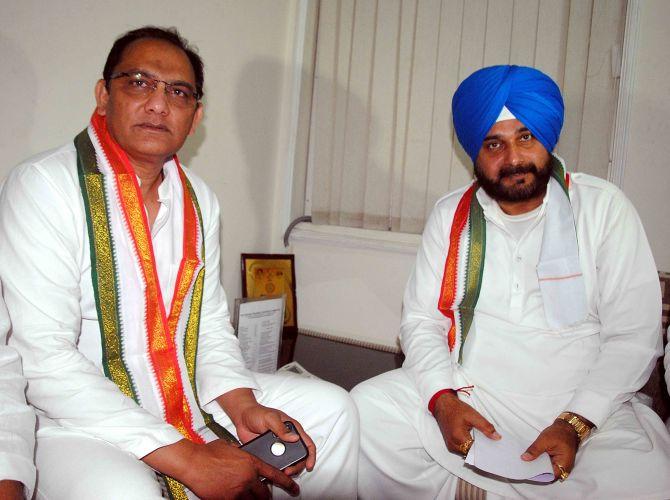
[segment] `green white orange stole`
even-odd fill
[[[570,177],[559,157],[554,157],[552,164],[552,176],[548,188],[546,218],[537,273],[548,326],[555,329],[561,329],[583,320],[587,313],[585,288],[579,260],[575,224],[568,192]],[[463,346],[472,323],[482,283],[486,249],[486,223],[483,210],[476,196],[479,185],[475,181],[460,198],[455,212],[449,236],[449,248],[445,263],[438,308],[443,315],[450,319],[451,323],[447,336],[449,351],[458,355],[457,361],[462,362]]]
[[[237,440],[199,408],[195,381],[197,348],[205,269],[202,218],[195,194],[176,157],[172,158],[179,175],[173,177],[173,193],[178,193],[176,205],[183,213],[183,252],[174,288],[170,310],[166,311],[157,272],[151,235],[137,178],[126,154],[109,134],[104,117],[94,113],[89,127],[75,138],[80,186],[86,211],[90,248],[93,286],[100,329],[104,372],[124,394],[174,427],[185,437],[197,443],[204,443],[211,434],[232,441]],[[175,499],[187,499],[184,487],[173,478],[164,477],[170,496]]]

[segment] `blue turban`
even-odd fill
[[[485,138],[505,105],[514,116],[526,126],[548,151],[552,152],[559,138],[564,116],[564,105],[559,88],[549,76],[534,68],[511,65],[500,65],[483,68],[477,71],[464,80],[455,92],[452,102],[452,110],[454,127],[460,143],[474,162]]]

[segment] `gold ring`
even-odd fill
[[[569,476],[569,474],[560,464],[556,464],[560,472],[559,476],[559,480],[562,482],[566,480]]]
[[[474,440],[475,439],[471,438],[461,444],[458,448],[462,455],[465,457],[468,453],[471,447],[474,442]]]

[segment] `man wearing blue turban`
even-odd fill
[[[360,384],[352,392],[361,416],[361,453],[359,463],[359,498],[365,498],[588,498],[670,498],[670,471],[670,437],[658,416],[634,395],[645,384],[659,354],[660,299],[658,278],[651,252],[638,216],[624,194],[608,182],[585,174],[567,172],[563,160],[553,153],[563,125],[564,105],[558,85],[548,76],[534,68],[506,65],[483,68],[462,81],[452,100],[453,124],[460,143],[473,162],[475,181],[437,201],[425,228],[416,264],[405,291],[400,339],[405,358],[403,367]]]

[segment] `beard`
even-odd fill
[[[553,158],[550,156],[545,164],[540,169],[533,163],[520,164],[515,166],[509,165],[502,166],[495,179],[488,177],[475,161],[474,170],[475,176],[480,185],[489,196],[496,201],[511,202],[520,202],[535,198],[544,196],[547,185],[550,179],[553,166]],[[517,174],[531,174],[531,180],[519,179],[518,182],[511,184],[503,184],[502,180]]]

